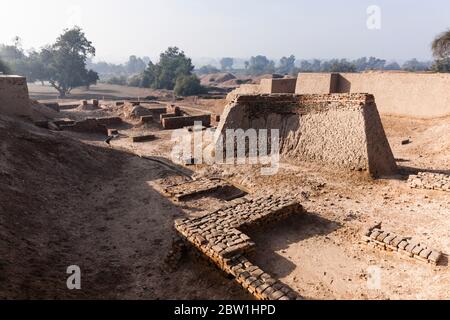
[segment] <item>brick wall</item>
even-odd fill
[[[192,116],[174,117],[166,118],[162,119],[162,124],[165,130],[166,129],[178,129],[183,128],[189,126],[193,126],[195,122],[202,122],[203,127],[204,126],[210,126],[211,120],[211,115],[201,115],[197,116]]]
[[[28,89],[25,77],[13,76],[6,76],[0,75],[0,113],[10,115],[27,116],[31,116],[31,109],[29,100]]]

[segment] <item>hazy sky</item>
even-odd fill
[[[21,36],[24,48],[38,48],[47,43],[52,43],[65,27],[80,25],[97,49],[97,60],[120,62],[132,54],[154,58],[167,47],[177,45],[193,58],[230,56],[246,58],[252,55],[263,54],[273,58],[294,54],[298,59],[323,58],[356,58],[362,56],[376,56],[381,58],[402,60],[410,58],[431,59],[430,44],[434,36],[450,27],[450,0],[370,0],[344,0],[340,1],[310,0],[101,0],[48,0],[30,1],[8,0],[6,8],[0,11],[0,43],[10,43],[15,35]],[[379,21],[375,12],[367,13],[367,8],[376,4],[381,10]],[[368,29],[367,24],[368,18],[372,25],[381,29]]]

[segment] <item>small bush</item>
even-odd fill
[[[180,96],[190,96],[200,94],[205,92],[205,89],[201,86],[200,81],[195,75],[192,75],[188,76],[184,75],[177,78],[176,83],[174,90],[175,95]]]

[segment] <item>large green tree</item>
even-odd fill
[[[176,47],[169,47],[165,52],[161,53],[160,60],[156,65],[150,62],[145,72],[145,82],[149,82],[151,87],[158,89],[164,89],[173,90],[175,86],[177,78],[181,76],[190,76],[194,68],[191,59],[186,57],[185,53]]]
[[[260,75],[266,73],[273,73],[275,70],[275,65],[274,61],[269,60],[266,56],[259,55],[257,56],[251,57],[248,65],[247,72],[252,75]]]
[[[138,57],[134,55],[133,55],[131,56],[130,56],[128,61],[125,66],[128,73],[132,75],[140,73],[145,70],[146,66],[146,64],[143,59]]]
[[[0,45],[0,57],[9,67],[10,72],[18,75],[27,76],[28,78],[28,62],[27,57],[21,47],[20,42],[20,38],[16,37],[13,45]]]
[[[289,57],[283,57],[280,59],[279,66],[276,71],[282,74],[290,74],[295,73],[295,68],[296,70],[295,63],[296,59],[294,55],[290,55]]]
[[[450,72],[450,30],[449,30],[437,36],[434,40],[432,44],[432,48],[433,54],[436,60],[432,67],[432,70],[438,72]]]
[[[90,41],[86,37],[83,31],[78,27],[64,30],[63,34],[59,36],[54,44],[45,53],[48,65],[48,80],[53,87],[58,91],[61,97],[66,96],[73,88],[86,85],[94,78],[92,71],[86,70],[86,64],[88,57],[95,56],[95,49]]]
[[[450,73],[450,58],[445,58],[443,59],[437,59],[434,63],[431,68],[431,70],[435,72],[446,73]]]
[[[432,48],[433,54],[437,59],[442,59],[449,58],[450,56],[450,30],[447,31],[437,36],[434,40],[432,44]]]
[[[10,71],[10,70],[7,64],[0,59],[0,73],[4,74],[8,74]]]
[[[176,86],[175,84],[174,92],[176,96],[189,96],[198,94],[204,92],[204,88],[201,85],[200,81],[197,77],[196,75],[192,75],[188,76],[187,75],[183,75],[179,77],[178,77],[176,81]]]

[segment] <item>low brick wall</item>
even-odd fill
[[[88,133],[97,134],[108,135],[108,130],[106,126],[99,123],[97,119],[85,119],[87,120],[75,122],[75,124],[69,125],[63,125],[59,127],[63,130],[64,130],[82,133]]]
[[[282,79],[262,79],[261,81],[260,88],[261,86],[260,92],[263,94],[294,94],[296,89],[297,79],[295,78],[284,78]]]
[[[157,108],[152,108],[148,109],[152,112],[150,113],[153,117],[154,121],[158,122],[159,120],[160,122],[160,116],[167,113],[167,108],[165,107],[155,107]]]
[[[111,126],[121,125],[123,121],[122,122],[122,118],[118,117],[105,117],[101,118],[98,118],[96,119],[100,125]]]
[[[211,122],[211,115],[200,115],[196,116],[192,116],[174,117],[166,118],[162,119],[162,126],[166,129],[178,129],[183,128],[188,126],[192,126],[197,122],[202,122],[202,125],[206,127],[210,126]]]
[[[375,226],[368,230],[363,237],[364,242],[373,244],[380,249],[397,253],[408,258],[413,258],[426,263],[437,265],[442,257],[442,253],[439,251],[431,248],[424,244],[414,241],[407,237],[400,236],[394,233],[381,230],[380,226]]]
[[[240,230],[245,230],[279,220],[296,213],[304,213],[302,206],[294,200],[287,198],[269,196],[265,197],[252,198],[248,197],[232,201],[226,206],[199,218],[179,220],[175,221],[175,228],[184,238],[225,272],[233,276],[239,284],[260,300],[290,300],[297,299],[298,295],[287,286],[276,280],[257,266],[253,265],[244,255],[255,248],[255,244]]]
[[[174,113],[164,113],[166,114],[161,114],[160,117],[161,124],[163,121],[163,119],[170,118],[178,117],[180,116]]]
[[[182,116],[182,112],[180,108],[180,107],[173,105],[168,105],[166,111],[169,114],[174,114],[176,116]]]

